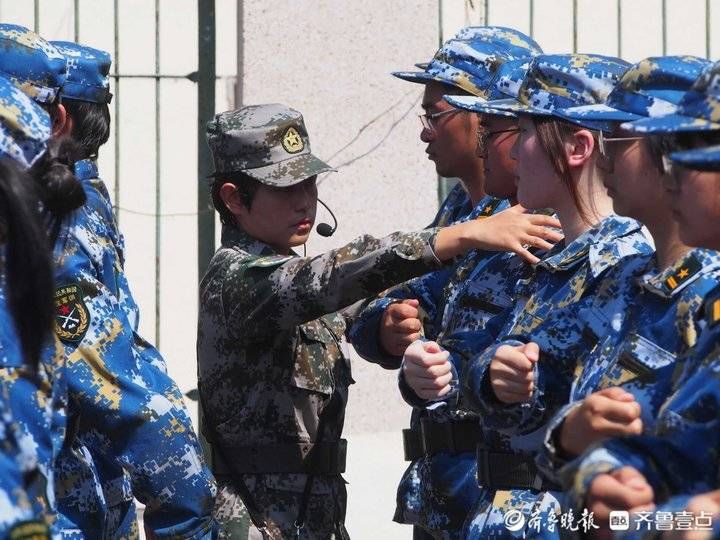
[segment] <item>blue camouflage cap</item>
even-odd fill
[[[50,42],[65,56],[67,63],[67,77],[60,93],[62,97],[82,101],[97,103],[110,103],[112,96],[109,89],[109,74],[112,60],[110,54],[104,51],[72,42],[59,41]]]
[[[585,120],[619,122],[628,122],[647,117],[663,116],[675,112],[682,98],[702,72],[712,62],[695,56],[664,56],[647,58],[635,64],[626,71],[608,97],[606,103],[582,106],[559,110],[559,115],[570,120]]]
[[[55,47],[39,35],[20,25],[0,23],[0,74],[5,76],[17,85],[34,100],[43,103],[50,103],[55,100],[66,78],[66,60],[62,53]]]
[[[565,120],[557,114],[557,110],[575,106],[601,103],[605,101],[615,85],[630,64],[618,58],[599,55],[583,54],[563,54],[559,55],[541,55],[534,58],[522,83],[517,98],[498,100],[488,103],[495,109],[512,112],[543,116],[553,116]],[[592,129],[607,131],[612,130],[612,125],[607,122],[572,120],[573,123]]]
[[[509,97],[515,99],[518,97],[520,88],[529,68],[532,58],[528,57],[508,61],[504,63],[498,68],[493,81],[494,90],[505,98]],[[489,101],[473,96],[460,96],[446,95],[442,98],[455,107],[481,113],[503,116],[517,117],[514,112],[494,108],[492,105],[493,101]]]
[[[506,27],[496,26],[468,26],[459,30],[452,39],[463,40],[475,40],[498,43],[504,46],[505,50],[514,57],[519,57],[532,56],[543,53],[538,43],[529,36],[515,29]],[[414,64],[420,69],[426,70],[430,63],[426,62]]]
[[[679,102],[676,112],[660,117],[643,119],[630,123],[622,124],[622,129],[643,133],[663,133],[716,130],[720,129],[720,62],[716,62],[706,68],[688,91]]]
[[[687,168],[701,170],[711,170],[716,171],[720,170],[720,145],[715,145],[702,148],[697,148],[689,150],[676,152],[670,154],[670,158],[673,163],[679,164]]]
[[[445,43],[437,52],[424,71],[393,72],[393,75],[404,80],[424,84],[435,81],[455,86],[475,95],[494,100],[492,84],[493,77],[500,64],[515,57],[521,52],[523,57],[539,53],[540,49],[535,42],[527,38],[532,43],[524,47],[515,30],[511,33],[500,27],[487,27],[486,36],[472,39],[452,39]]]
[[[0,76],[0,157],[8,157],[14,160],[24,168],[29,168],[45,151],[52,132],[52,124],[49,114],[7,78]]]

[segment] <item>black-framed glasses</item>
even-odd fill
[[[435,123],[436,119],[444,115],[461,112],[462,110],[457,108],[454,108],[434,113],[424,113],[418,115],[423,128],[429,131],[434,132],[435,128]]]
[[[520,133],[520,127],[515,127],[506,129],[490,131],[486,131],[483,125],[479,125],[477,133],[477,153],[479,157],[487,157],[488,144],[491,138],[492,137],[504,133]]]

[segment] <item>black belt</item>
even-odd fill
[[[219,453],[213,443],[213,472],[219,475],[250,474],[293,473],[321,475],[329,475],[340,474],[345,471],[347,442],[344,438],[333,442],[307,443],[297,443],[262,445],[243,447],[230,447],[224,446]]]
[[[524,489],[530,489],[538,491],[547,491],[559,488],[546,480],[545,480],[536,466],[533,458],[526,455],[489,451],[479,446],[477,450],[477,475],[478,483],[481,487],[499,490]]]
[[[447,422],[441,423],[432,421],[428,418],[421,418],[419,428],[403,430],[403,441],[405,461],[413,461],[424,456],[431,456],[440,453],[451,453],[455,454],[473,452],[481,439],[481,430],[477,420],[467,421]]]

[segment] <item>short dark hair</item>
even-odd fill
[[[227,183],[231,183],[235,185],[241,198],[242,203],[248,210],[251,208],[254,197],[261,183],[248,175],[241,172],[237,172],[229,174],[223,174],[222,176],[216,177],[211,187],[211,193],[213,204],[219,214],[222,225],[231,225],[235,223],[234,216],[227,207],[220,196],[220,189],[223,184]]]
[[[71,135],[80,148],[83,159],[96,157],[100,147],[109,140],[111,123],[108,103],[96,103],[64,98],[62,103],[73,122],[73,129]]]

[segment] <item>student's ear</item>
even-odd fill
[[[58,138],[71,135],[73,127],[73,120],[67,113],[67,111],[61,102],[54,108],[52,116],[52,134],[53,138]]]
[[[595,140],[591,131],[586,129],[580,129],[568,137],[565,145],[567,156],[567,162],[571,168],[584,166],[591,158],[596,146]]]
[[[222,184],[219,191],[219,195],[223,203],[234,216],[245,216],[248,214],[249,210],[243,202],[238,190],[237,186],[227,181],[226,183]]]

